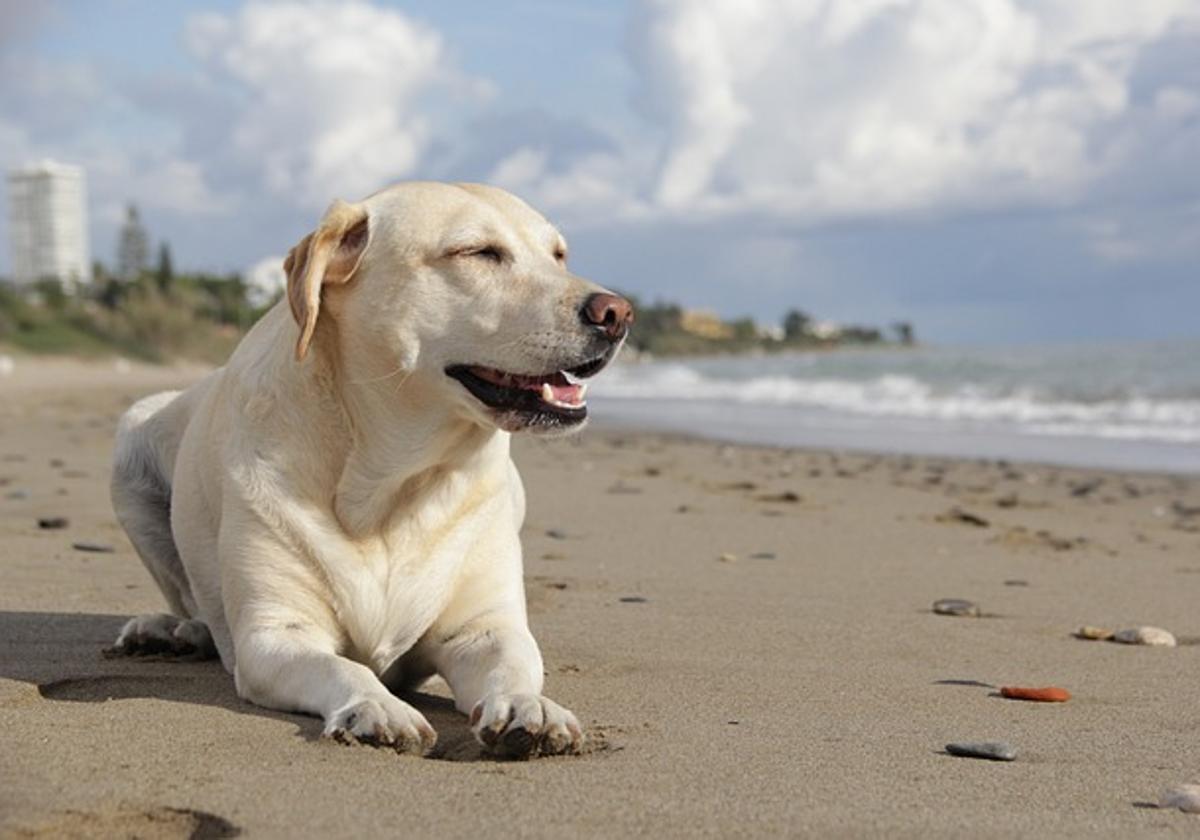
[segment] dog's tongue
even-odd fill
[[[477,367],[472,369],[478,376],[499,386],[534,391],[546,402],[569,406],[583,405],[586,386],[582,384],[572,384],[562,372],[541,376],[534,376],[518,374],[509,374],[491,368]]]
[[[560,372],[544,381],[541,390],[542,398],[548,402],[553,402],[568,405],[579,405],[583,403],[584,389],[583,384],[570,384]]]

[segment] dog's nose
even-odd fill
[[[607,293],[596,293],[587,298],[580,312],[581,318],[586,325],[600,329],[614,342],[621,340],[626,334],[630,325],[634,320],[634,313],[632,305],[622,297]]]

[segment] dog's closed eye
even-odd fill
[[[498,264],[505,262],[508,258],[508,252],[499,245],[488,244],[480,246],[474,246],[455,250],[448,255],[452,257],[480,258]]]

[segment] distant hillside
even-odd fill
[[[130,282],[109,278],[71,295],[64,292],[58,281],[43,281],[29,288],[18,289],[8,283],[0,283],[0,347],[33,354],[116,355],[157,362],[179,358],[217,363],[227,357],[240,338],[265,310],[248,303],[246,287],[239,276],[179,275],[163,279],[149,274]]]
[[[215,362],[225,359],[241,337],[274,301],[253,301],[255,293],[239,275],[176,274],[162,271],[142,273],[137,280],[125,281],[109,276],[97,265],[97,281],[73,294],[66,294],[58,282],[49,280],[21,289],[0,281],[0,345],[13,351],[39,354],[116,355],[156,362],[178,359]],[[686,309],[676,303],[643,303],[632,297],[637,317],[628,342],[636,352],[660,356],[724,354],[830,348],[849,345],[910,344],[915,340],[910,324],[893,324],[890,338],[880,328],[822,323],[795,309],[785,314],[778,325],[761,325],[748,318],[725,321],[713,313]]]

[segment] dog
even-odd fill
[[[225,365],[185,391],[156,394],[134,404],[118,422],[111,490],[115,514],[166,599],[171,613],[133,617],[121,630],[112,652],[219,656],[241,697],[267,708],[318,715],[329,737],[424,755],[433,748],[437,735],[421,713],[396,695],[437,674],[444,678],[483,749],[504,758],[579,751],[585,736],[575,715],[543,695],[543,660],[527,622],[519,532],[525,513],[524,489],[510,453],[510,433],[563,434],[582,428],[587,418],[586,381],[614,359],[635,317],[629,301],[569,272],[563,235],[523,201],[500,189],[483,185],[412,182],[389,187],[356,204],[337,200],[285,259],[286,295],[248,332]]]

